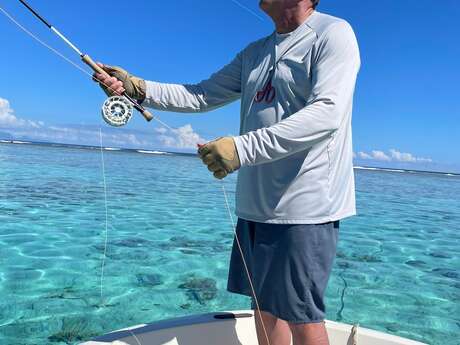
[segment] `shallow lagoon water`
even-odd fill
[[[101,271],[104,248],[106,218],[100,152],[96,150],[25,145],[0,144],[0,301],[0,344],[73,344],[99,334],[131,325],[184,315],[211,311],[249,308],[249,299],[225,292],[227,269],[233,234],[220,183],[212,178],[196,157],[117,151],[104,151],[107,188],[108,224],[107,249],[101,290]],[[327,292],[327,319],[351,323],[434,344],[459,344],[460,318],[460,177],[400,172],[355,170],[357,185],[358,215],[341,223],[338,253]],[[233,206],[235,175],[223,181]]]

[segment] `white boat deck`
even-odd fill
[[[151,324],[143,324],[120,330],[99,337],[80,345],[101,345],[105,344],[120,345],[248,345],[258,345],[254,324],[253,310],[245,311],[222,312],[184,317],[156,322]],[[358,327],[356,337],[352,335],[352,325],[345,324],[326,320],[326,327],[329,335],[330,345],[427,345],[423,343],[364,328]]]

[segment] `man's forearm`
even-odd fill
[[[308,149],[317,143],[329,137],[337,130],[340,125],[341,117],[335,114],[335,105],[324,101],[320,101],[302,109],[281,122],[269,127],[256,130],[234,138],[238,153],[242,166],[263,164],[270,161],[274,161]]]
[[[202,112],[209,111],[239,99],[241,94],[241,69],[242,61],[241,54],[238,54],[231,62],[212,75],[207,79],[197,84],[174,84],[160,83],[152,81],[146,81],[146,98],[143,105],[160,110],[180,112]]]
[[[160,83],[152,81],[146,81],[146,98],[142,105],[159,110],[182,112],[200,112],[205,111],[208,107],[206,101],[204,92],[199,85],[188,85],[174,84]]]

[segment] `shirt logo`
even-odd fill
[[[261,90],[257,92],[254,98],[255,103],[261,103],[263,100],[267,103],[271,103],[274,99],[276,95],[276,89],[272,86],[272,82],[271,77],[267,82],[266,86]]]

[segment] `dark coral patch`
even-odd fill
[[[444,277],[454,279],[460,279],[460,272],[456,270],[444,268],[436,268],[431,271],[434,272],[443,276]]]
[[[186,290],[186,294],[189,299],[197,301],[200,304],[204,304],[208,301],[213,299],[216,297],[217,293],[216,280],[209,278],[198,278],[192,276],[187,279],[185,283],[179,285],[178,288]]]

